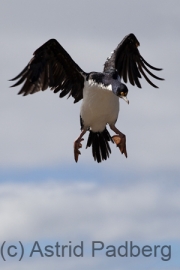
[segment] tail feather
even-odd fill
[[[107,160],[105,159],[109,158],[109,153],[110,155],[111,151],[109,144],[109,140],[110,141],[113,143],[114,143],[109,133],[105,127],[104,131],[100,132],[94,132],[90,130],[88,131],[90,132],[89,135],[86,147],[87,148],[91,146],[92,146],[92,152],[95,162],[96,160],[99,164],[102,160]]]

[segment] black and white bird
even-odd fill
[[[135,35],[131,33],[125,37],[105,62],[103,72],[92,72],[86,73],[77,65],[66,51],[55,39],[51,39],[44,44],[34,52],[34,56],[20,74],[11,80],[19,80],[11,87],[14,87],[24,83],[18,94],[22,94],[24,96],[45,90],[49,87],[55,93],[60,92],[61,99],[66,95],[74,97],[74,104],[82,99],[82,103],[80,113],[81,133],[74,143],[74,158],[77,163],[80,152],[79,150],[82,146],[83,136],[89,130],[89,135],[86,148],[92,146],[92,154],[95,161],[100,162],[107,159],[111,152],[109,141],[115,143],[123,154],[127,157],[126,142],[126,136],[118,130],[115,124],[117,120],[119,112],[119,98],[124,99],[128,104],[129,102],[127,98],[128,90],[127,86],[122,83],[122,79],[126,84],[128,80],[131,84],[141,88],[139,79],[143,76],[150,85],[157,88],[157,86],[150,81],[145,72],[154,78],[159,80],[163,80],[152,73],[148,68],[155,70],[162,70],[149,65],[140,54],[138,48],[140,44]],[[106,127],[107,123],[111,129],[117,134],[111,137]]]

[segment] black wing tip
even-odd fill
[[[9,81],[14,81],[16,77],[14,78],[7,80]]]
[[[10,84],[9,88],[15,87],[15,84],[11,85]],[[9,79],[8,81],[14,81],[14,77],[13,79]]]
[[[20,84],[16,84],[19,82],[17,82],[10,86],[10,88],[12,88],[18,86]],[[13,80],[8,80],[11,81]]]
[[[13,78],[8,80],[9,81],[13,81],[17,80],[20,76],[18,74],[17,76]]]
[[[159,71],[164,70],[161,68],[157,68],[151,65],[140,55],[140,60],[146,65],[150,68],[154,70]]]

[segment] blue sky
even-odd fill
[[[7,258],[7,262],[1,261],[4,270],[39,269],[55,269],[60,266],[64,269],[120,269],[179,269],[180,235],[180,186],[179,182],[180,170],[179,162],[180,132],[179,120],[180,116],[179,103],[180,94],[179,87],[179,47],[180,43],[179,30],[180,21],[179,12],[179,1],[151,1],[141,0],[133,1],[84,1],[80,0],[74,1],[36,1],[1,1],[0,19],[1,27],[1,53],[0,144],[0,212],[1,216],[0,229],[0,246],[5,240],[7,245],[17,245],[21,240],[25,248],[25,257],[20,263],[17,258]],[[130,105],[122,101],[117,126],[127,137],[128,159],[121,155],[118,149],[113,145],[110,159],[100,164],[95,163],[91,154],[91,149],[85,149],[87,134],[83,143],[82,153],[77,164],[73,161],[73,142],[80,132],[79,117],[80,102],[74,106],[73,99],[61,99],[50,91],[24,97],[17,95],[19,88],[8,88],[11,84],[8,80],[17,75],[25,66],[31,58],[34,51],[50,38],[56,38],[84,71],[101,71],[106,59],[124,36],[133,32],[140,42],[140,53],[151,65],[164,68],[157,75],[166,79],[157,83],[160,89],[154,89],[142,79],[142,90],[128,84]],[[90,251],[92,241],[101,241],[108,245],[118,246],[126,241],[132,241],[140,246],[171,245],[172,249],[171,260],[163,262],[161,256],[145,258],[141,256],[134,258],[108,258],[102,254],[92,259]],[[36,240],[43,246],[54,245],[58,240],[61,245],[71,242],[76,245],[83,241],[86,255],[82,258],[43,258],[37,255],[29,258],[28,254]]]

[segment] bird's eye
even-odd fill
[[[127,96],[127,93],[122,91],[120,94],[122,96]]]

